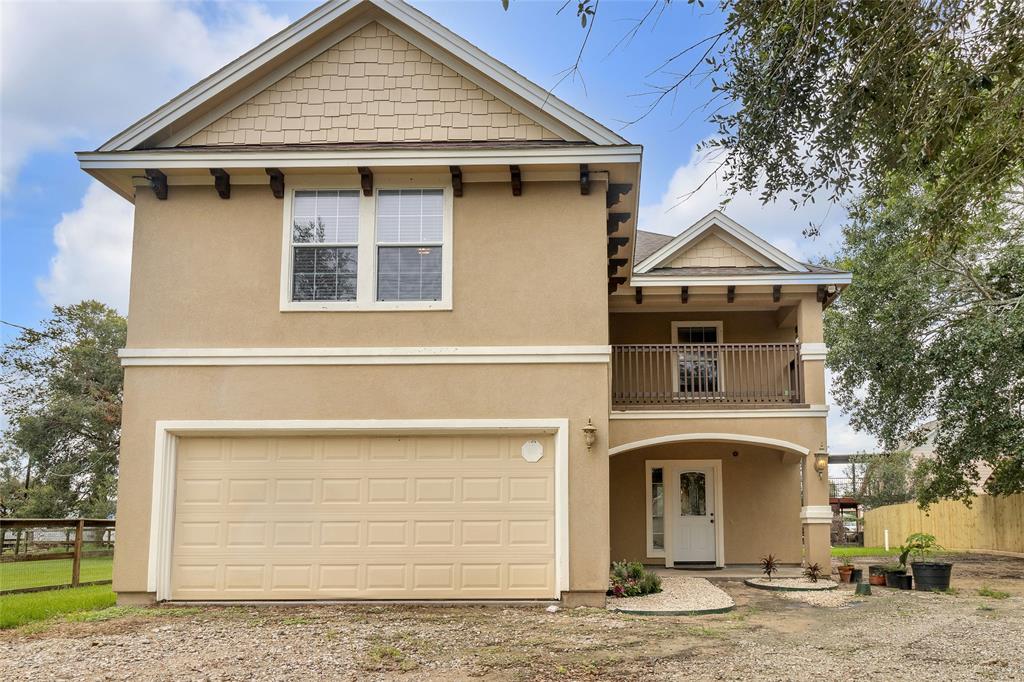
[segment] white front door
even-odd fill
[[[715,493],[714,469],[682,465],[673,469],[666,489],[673,496],[672,553],[674,562],[716,562]]]

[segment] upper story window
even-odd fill
[[[281,306],[282,311],[379,310],[451,310],[452,226],[452,196],[450,186],[410,186],[407,180],[395,187],[382,183],[369,198],[356,188],[295,188],[286,195],[286,227],[285,256],[282,261]]]

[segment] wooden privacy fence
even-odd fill
[[[865,512],[864,546],[883,546],[885,529],[889,529],[890,546],[898,546],[912,532],[931,533],[943,547],[953,550],[991,550],[1024,554],[1024,494],[996,497],[985,495],[976,496],[970,508],[959,501],[943,501],[932,505],[927,512],[921,511],[915,502],[885,506]]]
[[[0,518],[0,595],[6,594],[110,583],[112,558],[115,539],[115,521],[104,519],[12,519]]]

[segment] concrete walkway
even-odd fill
[[[743,564],[727,566],[723,568],[705,569],[652,567],[654,572],[661,576],[676,575],[704,578],[708,580],[741,580],[764,577],[759,565]],[[799,566],[781,566],[775,576],[781,578],[794,578],[802,576],[803,568]]]

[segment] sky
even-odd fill
[[[78,169],[73,152],[94,149],[119,131],[320,4],[298,0],[290,2],[166,0],[108,1],[2,0],[0,6],[0,312],[6,322],[33,327],[54,306],[94,297],[127,313],[133,207]],[[697,152],[697,144],[715,134],[706,112],[712,84],[698,79],[651,111],[652,89],[694,64],[687,55],[664,66],[678,51],[719,30],[722,20],[713,3],[674,2],[629,38],[629,34],[651,3],[603,1],[580,60],[579,74],[565,75],[576,61],[585,37],[571,1],[560,14],[561,2],[511,0],[507,13],[499,0],[450,1],[414,0],[414,5],[471,42],[644,149],[639,218],[640,228],[675,235],[722,202],[724,186],[714,178],[695,191],[712,170],[714,161]],[[765,206],[755,196],[739,195],[725,207],[726,213],[795,257],[806,259],[832,254],[839,245],[843,209],[824,200],[794,211],[786,198]],[[829,450],[838,453],[872,450],[876,443],[869,435],[855,432],[835,406],[829,418]],[[801,234],[811,222],[821,225],[821,237],[811,240]],[[18,330],[0,324],[0,339],[9,340]]]

